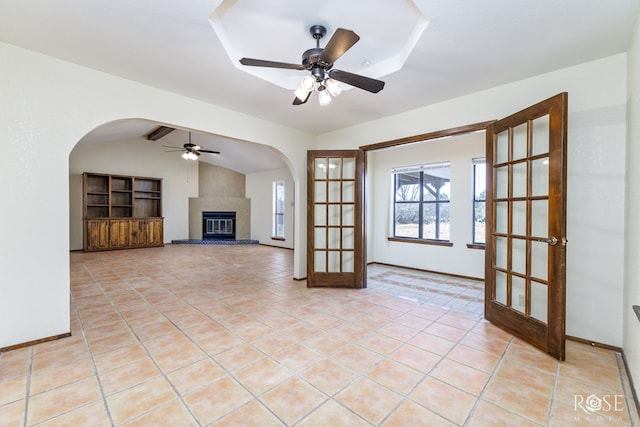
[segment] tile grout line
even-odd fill
[[[195,341],[183,329],[167,316],[134,287],[130,285],[127,279],[121,279],[131,287],[133,291],[141,297],[146,303],[150,305],[163,317],[169,322],[197,348],[205,354],[205,356],[218,366],[230,377],[244,389],[261,405],[274,415],[275,417],[286,425],[286,423],[279,417],[252,392],[243,384],[225,367],[216,361],[213,356],[206,351]],[[156,362],[152,355],[148,351],[144,343],[138,336],[118,310],[119,314],[144,349],[148,356],[169,384],[195,421],[200,425],[200,422],[182,396],[177,390],[164,372]],[[227,332],[235,336],[241,340],[246,344],[251,344],[239,335],[232,331],[192,304],[149,277],[153,283],[173,295],[173,297],[183,302],[209,319],[214,322],[221,325]],[[218,417],[211,422],[215,422],[245,406],[252,401],[248,401],[229,412]],[[257,350],[272,360],[271,356],[258,349]],[[139,418],[144,414],[143,413],[129,421]],[[184,366],[185,367],[198,362],[196,361]],[[221,380],[218,379],[209,384],[213,384]],[[188,394],[193,394],[197,390],[193,390]],[[244,314],[234,309],[231,309],[240,314]],[[205,384],[201,389],[209,385]],[[174,370],[177,371],[183,367]],[[272,389],[278,386],[277,385],[271,388]],[[223,302],[227,306],[229,305]]]
[[[96,378],[101,397],[110,422],[112,426],[115,425],[113,419],[111,412],[108,405],[101,380],[95,362],[94,355],[90,347],[88,339],[85,332],[85,329],[82,317],[74,295],[72,289],[70,293],[74,309],[81,332],[82,330],[83,341],[86,349],[87,349],[92,366],[92,369]],[[104,294],[105,291],[96,279],[90,269],[86,267],[83,262],[83,266],[87,271],[93,282]]]
[[[143,348],[146,355],[156,368],[160,374],[166,381],[173,391],[178,399],[183,405],[196,423],[200,424],[198,419],[184,400],[182,396],[175,387],[150,353],[142,340],[137,334],[131,325],[123,315],[117,305],[103,288],[98,280],[97,284],[104,293],[106,298],[120,317],[137,341],[139,345]],[[113,272],[122,282],[127,284],[133,292],[141,297],[146,303],[150,305],[168,321],[182,332],[178,327],[150,302],[134,286],[130,284],[126,278],[123,278],[109,266],[109,270]],[[133,417],[123,422],[130,422],[146,415],[161,407],[168,405],[171,402],[165,402]],[[141,382],[113,393],[114,395],[133,388],[150,381],[151,377]],[[106,403],[107,396],[103,394]],[[107,404],[108,411],[111,412]],[[150,279],[155,284],[154,280]],[[171,291],[174,296],[176,295]]]
[[[23,427],[27,427],[28,417],[29,402],[30,396],[31,378],[33,366],[33,359],[34,355],[33,346],[29,350],[29,365],[27,371],[27,377],[26,382],[27,380],[26,389],[25,404],[23,422]]]

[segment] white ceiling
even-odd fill
[[[65,60],[312,133],[320,134],[573,65],[626,51],[640,4],[639,0],[474,0],[396,0],[340,1],[279,0],[275,2],[241,0],[4,0],[0,4],[0,40]],[[233,29],[226,28],[237,55],[299,64],[302,50],[316,46],[308,31],[309,24],[319,23],[327,26],[328,36],[339,27],[353,29],[362,39],[336,63],[336,68],[366,74],[366,69],[352,70],[353,61],[374,58],[408,18],[396,16],[381,6],[395,3],[400,8],[415,8],[429,21],[401,69],[384,77],[385,87],[378,95],[357,89],[345,91],[330,106],[320,107],[315,98],[301,106],[292,106],[293,92],[241,70],[232,62],[210,20],[212,13],[248,6],[247,20],[238,32],[243,15],[233,14]],[[148,131],[149,123],[130,125],[115,123],[86,136],[85,140],[104,138],[105,134],[135,136],[131,132]],[[203,139],[201,145],[213,149],[212,144],[222,141]],[[254,166],[247,165],[240,168],[250,172]],[[242,146],[236,141],[226,149]],[[174,131],[175,138],[185,137]]]

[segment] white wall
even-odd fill
[[[286,168],[276,170],[246,175],[246,197],[251,199],[251,238],[258,241],[263,244],[287,248],[293,248],[294,225],[295,221],[294,182],[290,171]],[[272,187],[274,181],[284,181],[285,185],[285,240],[272,240],[272,224],[273,220],[272,207],[273,192]],[[306,207],[306,197],[302,203]],[[306,236],[306,230],[304,232]]]
[[[623,348],[633,380],[637,395],[640,395],[640,322],[632,310],[632,305],[640,305],[640,166],[640,102],[640,18],[636,24],[628,55],[628,112],[627,165],[626,220],[625,283],[623,314],[624,318],[624,337]]]
[[[67,333],[70,329],[69,278],[70,199],[69,156],[73,148],[83,136],[100,125],[116,120],[129,119],[143,119],[268,145],[282,153],[295,180],[294,191],[296,198],[304,199],[306,184],[306,150],[315,147],[312,135],[232,111],[79,66],[0,42],[0,150],[0,199],[2,203],[0,216],[0,348]],[[303,236],[306,225],[306,208],[296,206],[294,277],[304,277],[306,273],[306,241]],[[49,226],[42,228],[43,218]]]
[[[88,145],[84,144],[75,146],[69,157],[70,189],[71,194],[70,221],[71,250],[82,249],[83,245],[82,202],[82,172],[90,172],[129,175],[162,178],[162,213],[164,218],[164,243],[174,240],[188,238],[189,210],[188,198],[198,196],[198,162],[183,160],[178,153],[166,153],[164,148],[159,144],[141,137],[127,140]]]
[[[567,334],[585,339],[622,347],[622,330],[624,235],[622,226],[624,214],[624,171],[626,88],[626,54],[621,54],[476,93],[364,124],[321,135],[317,145],[323,149],[336,148],[350,148],[505,117],[532,104],[564,91],[569,93],[568,221],[567,274]]]
[[[472,158],[485,157],[485,132],[478,133],[409,145],[367,153],[368,170],[367,175],[368,202],[367,207],[368,233],[368,262],[379,262],[478,278],[484,278],[484,250],[472,249],[467,248],[467,244],[472,243],[472,197],[473,191]],[[393,185],[392,168],[439,162],[451,161],[451,240],[453,247],[391,241],[387,239],[393,235],[392,224]]]

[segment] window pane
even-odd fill
[[[449,203],[429,203],[424,205],[423,214],[423,234],[422,238],[426,239],[443,240],[450,240],[450,208]]]
[[[449,240],[450,233],[449,224],[450,176],[450,161],[394,169],[394,236],[436,240]]]
[[[486,216],[485,212],[486,206],[486,202],[474,202],[474,232],[473,243],[485,243],[485,220]]]
[[[450,166],[447,164],[437,167],[428,169],[423,172],[424,198],[425,201],[432,201],[449,200],[450,192]]]
[[[345,179],[355,179],[355,167],[356,163],[355,158],[344,158],[342,159],[343,165],[343,174],[342,178]]]
[[[535,318],[545,323],[548,323],[547,306],[548,308],[548,289],[545,284],[532,281],[531,284],[531,317]]]
[[[527,125],[526,123],[513,128],[513,140],[512,145],[513,155],[512,159],[515,160],[523,158],[527,156]]]
[[[284,237],[284,216],[279,214],[277,215],[276,216],[276,222],[275,237]]]
[[[474,164],[474,194],[475,200],[486,200],[486,164]]]
[[[329,179],[340,179],[341,177],[341,158],[329,158]]]
[[[273,184],[273,209],[274,213],[273,232],[273,237],[284,237],[284,222],[285,200],[285,192],[284,181],[275,181]]]
[[[494,163],[498,164],[507,162],[509,159],[509,146],[508,131],[504,131],[496,135],[494,149],[495,158],[494,159]]]
[[[404,173],[396,174],[395,179],[395,201],[419,201],[420,195],[420,172],[413,172],[411,173]]]
[[[326,179],[327,175],[327,170],[328,166],[327,159],[325,158],[316,158],[315,161],[315,179]]]
[[[547,153],[549,150],[549,115],[545,115],[533,121],[533,128],[532,155],[535,155]]]
[[[473,233],[472,242],[481,244],[485,243],[486,197],[486,163],[484,158],[480,158],[476,159],[473,159],[473,181],[474,185],[473,206]]]
[[[394,236],[399,237],[406,237],[419,238],[419,203],[397,203],[395,206],[395,219],[394,221],[395,225]]]

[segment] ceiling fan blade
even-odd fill
[[[175,146],[163,145],[161,146],[167,148],[172,148],[182,150],[184,150],[184,148]]]
[[[216,154],[220,154],[220,152],[218,151],[209,150],[205,149],[198,149],[197,152],[206,153]]]
[[[300,64],[296,64],[280,62],[264,60],[249,58],[241,58],[239,62],[243,65],[250,66],[266,67],[277,68],[291,69],[298,70],[305,70],[304,66]]]
[[[336,69],[329,70],[329,76],[333,79],[376,94],[384,88],[385,82],[378,80]]]
[[[338,28],[334,33],[320,55],[320,61],[324,62],[328,64],[332,64],[356,43],[360,38],[355,32],[341,28]]]
[[[308,92],[307,95],[304,100],[300,100],[297,96],[294,98],[293,105],[301,105],[307,102],[310,97],[311,93],[312,92]]]
[[[186,150],[183,149],[177,149],[173,150],[165,150],[165,152],[182,152]]]

